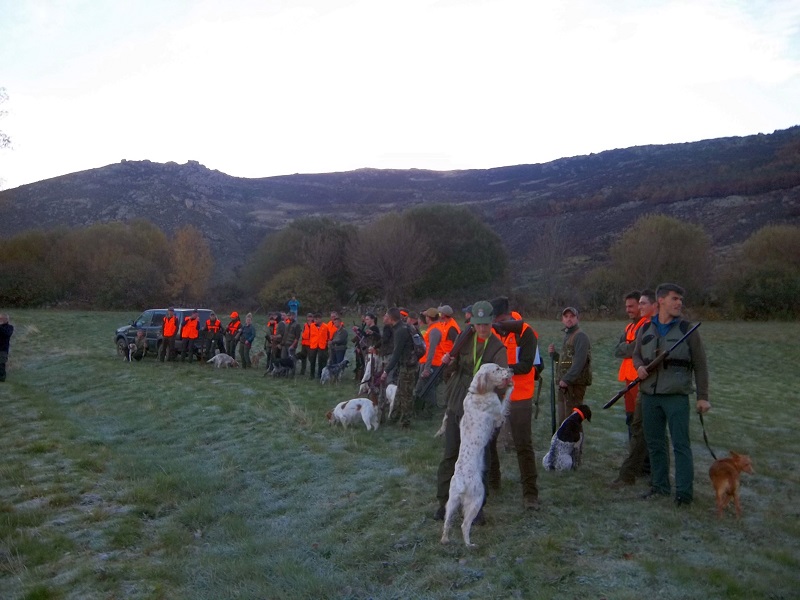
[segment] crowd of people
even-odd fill
[[[460,446],[459,422],[464,412],[463,402],[473,377],[481,365],[493,363],[510,369],[514,377],[506,428],[517,457],[524,509],[539,509],[536,462],[531,431],[535,397],[543,364],[536,331],[509,304],[508,298],[500,297],[465,307],[463,325],[455,321],[453,308],[447,304],[415,313],[395,306],[384,313],[381,328],[374,312],[364,312],[359,323],[348,329],[337,311],[331,311],[326,322],[320,313],[307,313],[303,324],[297,322],[298,301],[293,296],[289,311],[271,313],[265,326],[263,348],[257,352],[267,371],[278,365],[291,375],[318,381],[324,368],[345,365],[349,341],[353,342],[355,358],[353,376],[378,406],[381,421],[388,421],[386,392],[389,385],[396,385],[397,424],[409,428],[414,417],[432,417],[437,410],[437,387],[445,385],[444,451],[437,473],[436,495],[440,505],[433,518],[442,519]],[[697,391],[696,413],[709,412],[707,360],[702,340],[682,317],[684,290],[675,284],[662,284],[658,289],[630,292],[623,301],[630,320],[615,348],[615,356],[622,359],[617,378],[631,388],[624,396],[630,447],[611,489],[633,485],[637,478],[649,477],[650,489],[643,498],[670,496],[669,441],[675,461],[675,505],[690,505],[693,498],[693,459],[689,440],[690,392]],[[244,369],[259,363],[251,354],[258,333],[249,312],[242,323],[237,312],[232,312],[226,325],[212,312],[203,324],[196,309],[181,323],[171,307],[162,321],[158,360],[178,360],[175,341],[180,332],[182,342],[181,360],[203,359],[221,352],[237,358]],[[560,349],[550,343],[548,350],[558,387],[557,420],[559,424],[584,402],[586,387],[592,384],[592,352],[590,339],[580,327],[578,309],[571,306],[560,312],[565,335]],[[497,430],[484,451],[486,493],[501,486]],[[0,314],[0,382],[5,381],[10,339],[14,330],[7,314]],[[143,330],[129,347],[128,360],[140,360],[148,352]],[[473,523],[485,521],[482,508]]]
[[[353,376],[377,405],[382,423],[387,421],[387,386],[395,384],[396,421],[401,428],[410,427],[414,418],[433,416],[437,411],[437,390],[445,384],[444,453],[437,472],[437,520],[444,517],[449,488],[460,446],[459,422],[463,414],[463,402],[472,378],[482,364],[492,363],[512,369],[514,385],[504,431],[497,431],[485,449],[485,489],[499,489],[501,480],[498,439],[507,438],[506,446],[516,451],[524,508],[535,511],[539,506],[536,463],[531,432],[535,394],[544,364],[538,348],[538,334],[503,297],[463,307],[463,326],[455,319],[453,307],[445,305],[415,313],[398,306],[387,310],[379,327],[377,314],[365,311],[358,324],[348,328],[337,311],[331,311],[326,322],[320,313],[307,313],[302,324],[297,319],[298,301],[292,296],[288,311],[270,313],[264,332],[264,343],[255,362],[272,371],[278,364],[284,373],[319,381],[324,368],[342,367],[350,341],[354,350]],[[671,495],[667,433],[669,428],[675,462],[676,503],[681,507],[692,503],[693,464],[688,434],[689,414],[688,395],[696,381],[698,413],[708,412],[708,374],[705,354],[699,334],[693,336],[651,374],[648,365],[686,332],[689,323],[681,318],[684,290],[675,284],[664,284],[657,289],[631,292],[623,299],[630,320],[615,349],[615,356],[622,359],[618,379],[628,385],[640,379],[624,396],[630,449],[611,488],[616,489],[633,484],[637,478],[650,477],[651,487],[646,498]],[[580,327],[580,311],[571,305],[560,312],[564,335],[561,346],[548,345],[557,389],[555,426],[561,423],[584,402],[587,387],[592,384],[592,351],[590,338]],[[164,319],[160,359],[168,359],[179,328],[201,342],[183,345],[182,360],[194,352],[204,357],[221,351],[238,358],[241,368],[253,367],[252,347],[257,336],[251,313],[242,322],[234,311],[224,327],[213,312],[203,326],[194,311],[180,328],[172,309]],[[573,463],[580,466],[581,454],[577,448]],[[482,509],[475,522],[485,520]]]

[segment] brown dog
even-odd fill
[[[266,353],[263,349],[254,354],[251,358],[251,363],[253,368],[258,368],[261,360],[266,357]]]
[[[741,507],[739,497],[740,473],[745,472],[753,474],[752,462],[749,456],[730,451],[730,457],[714,461],[709,470],[709,475],[716,493],[716,500],[717,516],[721,517],[724,509],[728,506],[732,499],[734,503],[737,517],[741,517]]]

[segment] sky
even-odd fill
[[[800,124],[800,3],[796,0],[754,1],[730,0],[214,0],[0,0],[0,84],[9,98],[0,105],[0,130],[12,138],[12,148],[0,150],[0,180],[3,189],[126,160],[196,161],[230,175],[248,177],[345,171],[361,168],[479,169],[542,162],[617,148],[766,133]]]

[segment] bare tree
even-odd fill
[[[381,295],[387,306],[397,305],[406,295],[416,282],[424,276],[429,268],[431,254],[427,244],[419,240],[416,228],[400,215],[392,213],[360,230],[348,249],[347,258],[355,285],[362,290],[369,290]]]
[[[709,286],[710,274],[710,239],[702,226],[659,214],[643,216],[610,248],[612,268],[627,285],[655,288],[658,284],[668,281],[675,282],[686,288],[688,293],[695,298],[700,298]]]
[[[538,274],[538,288],[536,292],[541,299],[540,307],[547,312],[551,312],[557,304],[565,278],[565,261],[570,249],[562,218],[557,217],[541,223],[532,233],[532,242],[530,251],[531,263]]]
[[[213,265],[213,260],[209,245],[198,229],[191,225],[187,225],[177,230],[171,244],[171,262],[173,269],[169,277],[169,286],[176,299],[182,302],[199,301],[206,294]]]

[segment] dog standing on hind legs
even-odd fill
[[[471,383],[464,401],[464,412],[459,424],[461,440],[458,457],[450,483],[441,543],[445,544],[449,542],[449,532],[457,510],[461,507],[463,515],[461,528],[465,544],[469,547],[476,547],[470,540],[470,532],[473,521],[480,510],[486,495],[482,479],[485,449],[494,431],[502,425],[509,407],[509,400],[513,385],[511,371],[498,365],[489,363],[481,366]],[[495,389],[506,389],[502,402]]]
[[[739,498],[740,476],[741,472],[753,474],[752,462],[749,456],[731,451],[729,458],[718,459],[713,462],[709,470],[709,476],[715,490],[717,518],[721,518],[725,508],[733,501],[737,518],[741,518],[742,512]]]

